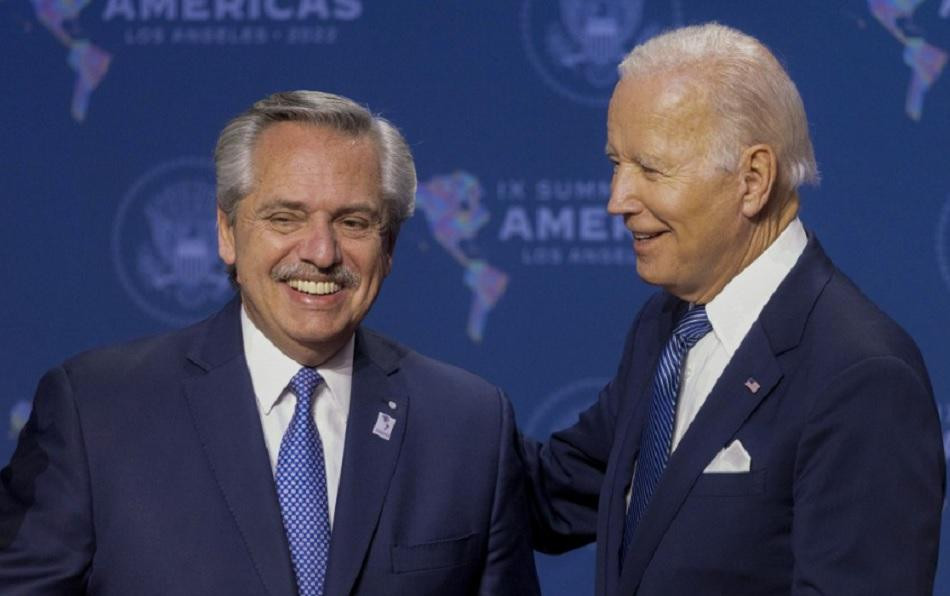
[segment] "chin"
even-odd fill
[[[305,345],[311,345],[315,346],[326,345],[336,342],[344,342],[355,330],[355,328],[351,329],[344,327],[334,329],[325,329],[309,331],[305,330],[296,337],[296,340]]]
[[[657,273],[648,267],[640,267],[638,264],[637,273],[642,281],[648,284],[656,286],[662,286],[662,278],[656,274]]]

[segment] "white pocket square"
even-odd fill
[[[751,465],[751,457],[740,441],[736,438],[728,447],[721,450],[705,468],[704,473],[745,473],[750,471]]]

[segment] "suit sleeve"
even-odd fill
[[[47,373],[40,382],[30,417],[20,436],[19,441],[9,465],[0,472],[0,592],[6,596],[37,596],[82,594],[94,547],[87,463],[80,426],[69,380],[65,371],[60,367]]]
[[[623,397],[627,395],[633,349],[640,319],[638,315],[628,335],[616,376],[600,393],[596,402],[578,417],[578,422],[573,426],[554,433],[545,445],[529,437],[523,437],[519,445],[528,480],[528,491],[532,512],[534,548],[544,553],[559,554],[592,543],[596,537],[599,499],[616,430],[616,425]]]
[[[523,467],[516,451],[517,432],[512,408],[508,399],[500,391],[498,395],[501,412],[499,435],[498,473],[493,501],[486,564],[479,590],[480,596],[525,596],[540,595],[540,590],[530,540],[530,516],[525,489]]]
[[[794,507],[791,536],[794,559],[793,594],[799,596],[825,594],[899,594],[907,596],[930,595],[936,566],[945,472],[939,426],[929,382],[901,359],[880,356],[857,364],[839,374],[816,401],[800,441],[795,469]]]

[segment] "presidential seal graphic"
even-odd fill
[[[112,248],[114,261],[119,279],[133,301],[145,312],[160,321],[175,326],[191,323],[209,314],[221,306],[232,294],[224,266],[218,257],[215,218],[214,172],[210,161],[198,158],[183,158],[157,166],[138,179],[121,201],[113,229]]]
[[[521,16],[523,40],[528,58],[546,84],[559,94],[582,104],[601,107],[606,105],[617,79],[617,66],[628,51],[661,31],[682,24],[680,0],[561,0],[554,2],[547,0],[525,0]]]

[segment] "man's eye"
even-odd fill
[[[273,223],[278,224],[290,223],[293,219],[291,215],[287,213],[276,213],[268,216],[267,220]]]
[[[364,230],[369,228],[371,224],[368,219],[355,217],[349,217],[341,220],[341,225],[345,228],[351,230]]]
[[[376,220],[370,217],[358,216],[347,216],[339,219],[335,222],[335,226],[339,232],[354,238],[361,238],[371,233],[374,229],[376,225]]]

